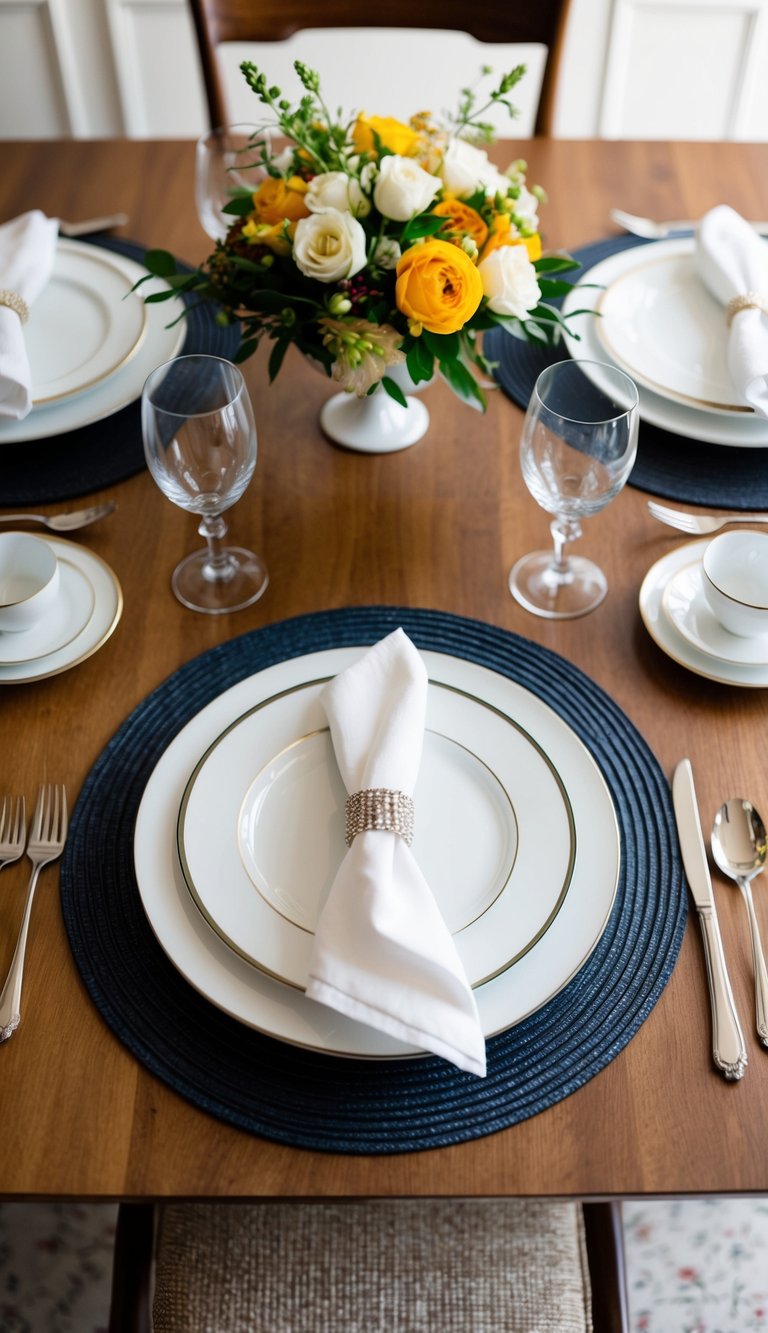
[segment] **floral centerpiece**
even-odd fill
[[[526,185],[526,162],[517,160],[503,173],[494,166],[482,144],[491,142],[492,130],[481,118],[492,105],[517,113],[508,95],[526,70],[522,65],[503,77],[481,106],[477,90],[463,89],[456,116],[444,124],[422,111],[405,124],[392,118],[361,114],[347,120],[328,111],[317,74],[299,61],[294,64],[304,92],[295,105],[250,62],[242,63],[243,74],[270,117],[253,136],[250,161],[262,167],[265,176],[254,192],[234,191],[224,211],[233,218],[227,234],[199,270],[180,274],[172,255],[155,249],[145,256],[146,268],[169,283],[168,297],[182,291],[219,304],[221,321],[241,323],[241,341],[235,360],[247,359],[265,336],[272,341],[268,375],[274,379],[291,344],[321,365],[340,387],[363,398],[380,387],[405,406],[406,400],[390,371],[403,363],[415,385],[430,380],[437,369],[460,398],[484,409],[486,396],[472,369],[488,374],[490,367],[482,352],[481,332],[497,325],[520,337],[551,343],[558,339],[562,318],[544,298],[560,296],[572,286],[561,275],[577,264],[566,255],[542,256],[537,212],[544,192]],[[286,145],[275,153],[272,138],[276,130]]]

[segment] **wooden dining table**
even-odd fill
[[[146,471],[83,499],[115,501],[117,512],[77,538],[111,565],[124,591],[123,619],[101,650],[71,670],[36,683],[0,686],[1,789],[33,799],[41,781],[65,782],[72,805],[100,753],[131,711],[184,662],[239,635],[310,611],[366,605],[422,607],[474,618],[533,640],[576,665],[609,694],[646,740],[667,778],[683,755],[692,760],[704,828],[727,796],[742,795],[768,811],[768,692],[709,681],[668,658],[646,633],[637,602],[648,567],[684,540],[648,515],[648,494],[629,485],[605,511],[585,523],[581,548],[605,569],[610,591],[601,607],[583,618],[557,622],[531,616],[509,596],[507,573],[521,553],[549,544],[548,520],[523,485],[517,451],[523,412],[502,391],[493,392],[486,415],[462,407],[443,383],[424,391],[431,427],[417,446],[389,455],[364,455],[335,446],[321,433],[317,415],[330,390],[326,380],[292,352],[272,385],[261,352],[244,366],[258,424],[259,454],[254,480],[230,515],[232,537],[262,554],[271,575],[267,594],[247,610],[220,616],[197,615],[174,600],[169,577],[178,560],[199,542],[193,518],[166,500]],[[0,1196],[110,1199],[404,1196],[613,1196],[768,1192],[768,1055],[755,1036],[751,952],[739,891],[715,874],[715,894],[730,975],[750,1058],[744,1079],[728,1083],[713,1066],[705,960],[695,914],[691,911],[677,963],[658,1001],[627,1045],[579,1090],[518,1124],[457,1145],[381,1156],[294,1148],[225,1124],[172,1091],[123,1046],[94,1007],[69,950],[53,867],[42,872],[29,936],[21,1026],[0,1049]],[[498,146],[499,155],[527,159],[529,180],[546,187],[542,224],[545,247],[573,249],[618,233],[608,214],[613,205],[659,218],[692,218],[725,201],[749,218],[768,217],[768,144],[540,141]],[[210,252],[195,212],[192,141],[0,142],[0,221],[36,206],[67,220],[123,210],[130,220],[120,234],[195,264]],[[0,874],[0,974],[11,962],[28,868],[21,861]],[[768,898],[759,880],[755,889],[758,916],[768,937]],[[102,448],[111,448],[107,419]]]

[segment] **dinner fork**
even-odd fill
[[[108,502],[78,510],[70,511],[48,516],[39,514],[19,513],[0,515],[0,524],[38,523],[53,531],[64,532],[78,529],[87,526],[112,513],[116,508],[115,502]]]
[[[9,972],[0,997],[0,1042],[9,1038],[20,1023],[20,1006],[24,960],[29,922],[34,894],[40,869],[60,856],[65,844],[67,829],[67,801],[65,788],[60,785],[44,784],[40,789],[30,830],[27,852],[33,867],[25,902],[20,933]]]
[[[663,239],[679,232],[694,231],[699,223],[693,220],[678,220],[666,222],[659,222],[647,217],[635,215],[620,209],[611,209],[610,216],[613,221],[630,233],[644,239]],[[759,234],[768,235],[768,221],[750,223]]]
[[[20,858],[24,851],[26,836],[25,797],[4,796],[0,810],[0,869]]]
[[[760,513],[721,515],[695,515],[659,504],[653,501],[648,501],[648,508],[651,515],[661,522],[688,535],[703,535],[713,533],[730,524],[747,523],[768,523],[768,514]]]

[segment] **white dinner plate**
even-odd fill
[[[132,281],[115,261],[112,253],[104,248],[59,238],[51,277],[31,308],[24,332],[32,379],[32,399],[35,406],[42,406],[88,389],[125,364],[136,351],[146,331],[148,309],[142,300],[131,294]]]
[[[217,1006],[248,1025],[286,1041],[320,1051],[346,1056],[388,1058],[419,1052],[307,998],[302,992],[271,977],[230,948],[205,920],[188,891],[178,860],[175,835],[181,801],[192,769],[224,730],[260,703],[312,680],[324,679],[348,666],[366,650],[361,647],[323,651],[277,664],[227,690],[192,719],[168,745],[147,783],[137,816],[134,851],[138,887],[150,924],[169,958],[190,983]],[[550,1000],[586,962],[604,930],[616,893],[620,860],[618,827],[610,795],[598,767],[578,737],[553,710],[521,686],[488,669],[444,654],[422,652],[430,676],[498,710],[500,729],[508,728],[510,718],[526,731],[557,771],[572,805],[576,852],[569,890],[550,927],[517,962],[475,992],[486,1036],[515,1024]],[[521,826],[518,831],[521,856],[529,833]],[[548,850],[546,842],[536,848],[543,861]],[[528,889],[535,896],[539,882],[535,875]],[[472,838],[472,828],[464,827],[464,836]]]
[[[608,354],[638,382],[659,395],[707,411],[726,412],[750,416],[754,413],[748,405],[738,402],[728,370],[728,330],[724,310],[702,281],[696,269],[694,241],[681,238],[630,251],[635,264],[613,279],[598,297],[596,332]]]
[[[678,570],[665,586],[662,606],[677,631],[700,651],[723,662],[768,667],[768,634],[744,637],[733,634],[721,625],[708,604],[704,590],[703,567],[700,560],[696,560]]]
[[[664,607],[664,594],[667,586],[681,571],[699,563],[710,539],[706,538],[676,547],[653,565],[644,578],[639,595],[639,606],[642,619],[648,632],[660,648],[673,660],[695,673],[716,682],[751,688],[763,688],[768,686],[768,664],[753,664],[721,660],[697,646],[679,630]]]
[[[168,287],[159,279],[153,278],[125,300],[143,309],[146,325],[144,334],[130,358],[91,387],[56,401],[34,407],[23,420],[0,419],[0,445],[53,437],[106,418],[138,399],[146,379],[153,369],[178,353],[184,340],[187,325],[184,318],[172,328],[167,327],[181,313],[180,299],[145,306],[143,297]],[[132,284],[147,273],[141,264],[109,251],[113,266]],[[114,304],[114,319],[121,319],[122,298]],[[108,448],[108,435],[104,437]]]
[[[122,614],[123,598],[119,583],[114,573],[104,560],[86,547],[67,540],[41,536],[41,540],[50,541],[59,560],[72,566],[91,587],[93,595],[93,607],[90,615],[77,633],[63,645],[33,660],[10,663],[0,662],[0,684],[28,683],[61,673],[80,663],[97,651],[113,633]],[[77,605],[82,609],[83,603],[80,598]]]
[[[316,921],[345,853],[345,794],[320,698],[324,681],[310,681],[264,701],[217,738],[192,774],[180,806],[178,843],[182,872],[202,913],[229,945],[266,972],[301,989],[306,987]],[[517,960],[550,925],[568,893],[576,854],[571,805],[555,767],[519,725],[482,702],[432,678],[428,690],[425,742],[414,798],[417,814],[413,852],[452,933],[470,985],[481,986]]]
[[[0,666],[34,661],[66,647],[84,630],[94,611],[95,595],[92,583],[85,572],[68,559],[59,556],[59,592],[54,606],[38,623],[19,633],[0,633]]]
[[[768,447],[768,420],[753,414],[730,414],[719,411],[708,411],[666,398],[640,384],[638,388],[641,419],[683,437],[729,446],[744,447]],[[581,309],[595,313],[603,290],[638,263],[638,254],[675,243],[660,241],[618,252],[597,264],[580,278],[578,285],[563,298],[562,315]],[[564,333],[564,342],[573,359],[579,361],[605,362],[608,354],[597,330],[600,316],[594,313],[574,316],[570,322],[571,333]],[[599,384],[600,372],[589,371]]]

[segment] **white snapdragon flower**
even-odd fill
[[[373,263],[385,270],[390,270],[395,268],[402,254],[401,246],[394,237],[381,237],[377,243],[373,255]]]
[[[375,206],[384,217],[397,221],[406,221],[427,208],[442,185],[442,181],[437,177],[431,175],[412,159],[394,155],[386,155],[380,161],[378,178],[374,187],[373,195]]]
[[[341,171],[335,171],[318,174],[310,182],[303,201],[312,213],[322,213],[332,209],[342,212],[349,212],[356,217],[364,217],[370,212],[371,204],[363,192],[357,179]]]
[[[499,247],[478,265],[478,271],[490,309],[499,315],[515,317],[521,320],[538,304],[541,296],[535,269],[523,245],[508,245]]]
[[[520,187],[518,196],[514,199],[514,208],[515,216],[521,220],[530,231],[534,232],[538,230],[538,198],[524,185]]]
[[[321,282],[336,282],[349,277],[360,271],[366,264],[366,236],[361,224],[349,213],[330,208],[326,212],[312,214],[297,221],[294,237],[293,258],[302,273]]]
[[[443,155],[439,169],[442,180],[448,192],[459,196],[471,195],[480,188],[489,196],[499,193],[506,195],[511,181],[499,171],[490,160],[486,152],[463,139],[453,138],[449,142]]]

